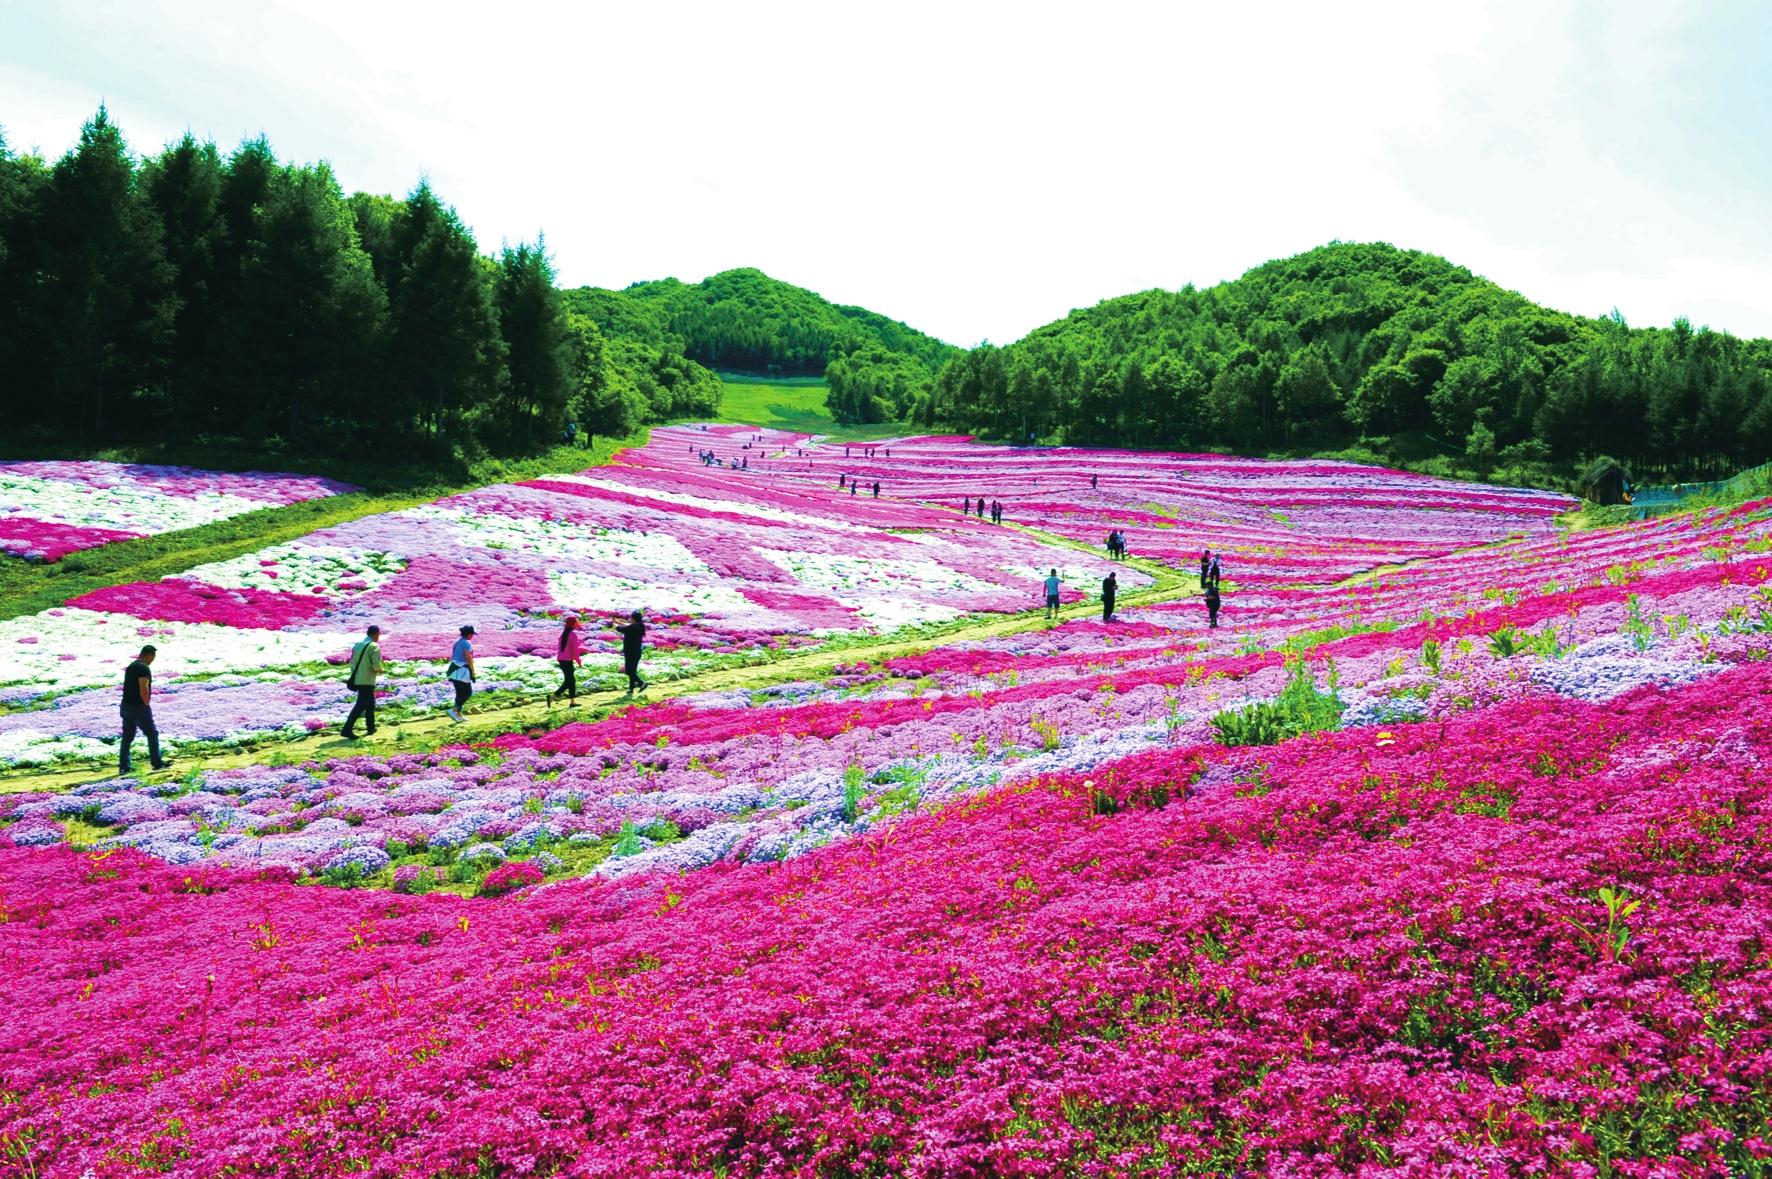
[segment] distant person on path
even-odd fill
[[[1211,563],[1211,555],[1210,550],[1203,550],[1201,555],[1199,580],[1202,591],[1206,588],[1209,576]]]
[[[1218,629],[1218,616],[1221,606],[1221,597],[1218,583],[1214,580],[1208,586],[1205,592],[1205,601],[1209,617],[1209,628]]]
[[[565,445],[569,447],[573,446],[577,437],[578,429],[575,422],[568,422],[565,428],[563,436]]]
[[[453,685],[455,696],[455,705],[447,711],[451,719],[459,723],[464,720],[463,711],[473,691],[472,684],[476,677],[477,670],[472,648],[472,640],[476,629],[471,625],[465,625],[460,628],[460,638],[453,644],[447,677]]]
[[[876,480],[872,485],[872,494],[874,498],[879,498],[880,494],[880,483]]]
[[[1044,582],[1046,601],[1046,615],[1048,619],[1056,618],[1060,603],[1060,579],[1053,567]]]
[[[1117,592],[1117,574],[1111,570],[1102,583],[1102,595],[1103,623],[1111,622],[1115,609],[1115,600]]]
[[[122,725],[119,754],[119,776],[128,776],[130,772],[131,746],[138,730],[147,738],[151,768],[155,770],[165,769],[171,762],[161,757],[158,734],[151,710],[151,666],[158,650],[152,644],[141,647],[137,658],[126,667],[120,710]]]
[[[356,700],[341,733],[347,739],[356,740],[354,726],[360,718],[364,721],[366,734],[373,735],[376,730],[375,710],[377,678],[381,672],[383,663],[379,645],[380,628],[374,624],[366,628],[365,637],[354,645],[351,651],[347,686],[356,693]]]
[[[1097,487],[1097,477],[1095,474],[1091,474],[1091,488],[1094,489]]]
[[[567,615],[563,620],[562,630],[557,647],[557,664],[563,676],[562,686],[550,694],[549,700],[550,704],[564,691],[569,697],[569,706],[576,706],[576,668],[582,661],[584,651],[579,635],[580,619],[575,615]]]
[[[984,497],[980,496],[977,502],[977,514],[980,519],[984,519],[986,512],[986,506]]]
[[[1216,555],[1212,558],[1209,570],[1209,579],[1213,587],[1217,588],[1222,578],[1222,572],[1219,556]]]
[[[631,612],[629,625],[617,627],[612,621],[611,626],[622,636],[624,669],[628,679],[628,695],[632,696],[636,690],[645,691],[649,685],[638,676],[638,667],[641,659],[643,639],[646,631],[641,610],[636,609]]]

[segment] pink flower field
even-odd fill
[[[325,478],[257,472],[230,474],[182,467],[72,461],[24,462],[0,462],[0,551],[52,563],[67,554],[103,544],[207,524],[249,512],[335,495],[357,489]]]
[[[653,614],[657,665],[691,677],[758,653],[843,649],[834,670],[740,689],[713,687],[488,742],[0,795],[0,932],[9,982],[0,1006],[0,1160],[20,1175],[143,1175],[1738,1175],[1770,1170],[1767,836],[1772,815],[1772,500],[1608,529],[1568,530],[1561,497],[1315,463],[989,448],[943,438],[875,443],[872,457],[788,435],[679,426],[606,468],[481,491],[336,528],[241,561],[71,605],[27,639],[119,627],[119,644],[153,632],[174,664],[168,717],[336,723],[334,657],[367,620],[390,627],[389,706],[432,707],[435,646],[474,620],[492,673],[516,692],[545,690],[559,612]],[[1123,585],[1157,589],[1115,616],[1039,621],[1037,571],[1062,564],[1070,600],[1093,595],[1107,529],[1162,566],[1191,573],[1202,546],[1225,552],[1225,611],[1211,630],[1190,578],[1118,565]],[[103,647],[55,663],[93,683],[0,716],[0,750],[21,717],[116,718]],[[1003,527],[958,513],[960,493],[1010,505]]]

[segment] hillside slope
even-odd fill
[[[1656,472],[1702,473],[1764,461],[1772,447],[1772,341],[1742,339],[1678,321],[1669,329],[1631,329],[1618,317],[1591,319],[1545,308],[1438,256],[1379,244],[1336,243],[1252,269],[1238,279],[1205,289],[1149,290],[1080,309],[1004,348],[981,347],[947,364],[919,411],[922,422],[1007,436],[1132,445],[1328,448],[1361,440],[1380,445],[1406,442],[1481,468],[1611,454]]]
[[[824,376],[831,382],[830,408],[840,422],[874,422],[905,417],[918,397],[927,395],[934,373],[961,350],[874,311],[830,302],[812,291],[769,277],[758,269],[744,268],[722,272],[693,285],[671,278],[634,284],[620,291],[589,287],[567,292],[569,303],[611,339],[632,339],[711,369],[775,376]]]

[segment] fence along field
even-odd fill
[[[1,871],[13,940],[6,1142],[41,1173],[211,1173],[228,1164],[301,1174],[547,1170],[753,1174],[877,1167],[891,1173],[1458,1169],[1582,1174],[1635,1158],[1677,1173],[1750,1173],[1765,1151],[1762,829],[1772,624],[1772,501],[1572,534],[1554,526],[1555,498],[1378,474],[1364,506],[1348,467],[894,442],[888,458],[659,430],[652,447],[617,467],[442,504],[398,528],[480,525],[512,538],[504,561],[567,559],[535,496],[598,512],[626,545],[668,503],[674,542],[719,578],[659,557],[643,584],[789,594],[826,610],[1013,609],[1027,582],[1018,515],[1051,533],[1094,541],[1112,527],[1182,571],[1222,535],[1230,593],[1219,631],[1187,594],[1057,625],[934,643],[924,652],[760,690],[704,692],[489,744],[230,770],[155,786],[101,781],[65,794],[7,796]],[[1000,530],[941,504],[961,492],[1016,505]],[[718,641],[733,621],[710,605],[663,628]],[[586,565],[576,592],[617,594],[620,569]],[[323,584],[341,612],[409,573],[350,596]],[[775,537],[835,537],[824,554]],[[706,447],[750,470],[703,465]]]

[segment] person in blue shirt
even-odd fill
[[[452,683],[455,694],[455,705],[447,712],[451,719],[459,723],[464,719],[462,711],[472,694],[472,684],[477,675],[471,641],[476,631],[472,625],[465,625],[460,628],[460,638],[453,644],[447,677]]]
[[[1054,567],[1044,582],[1046,601],[1046,615],[1048,619],[1056,618],[1060,603],[1059,593],[1061,582]]]

